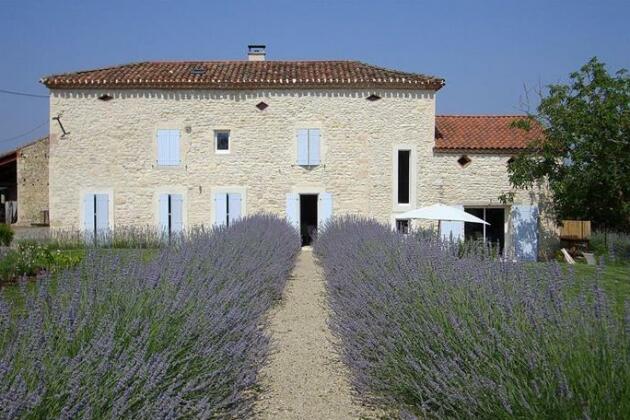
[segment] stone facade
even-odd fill
[[[42,212],[48,210],[49,204],[49,142],[47,137],[22,148],[17,153],[17,186],[18,218],[17,225],[22,226],[26,226],[36,223],[44,223],[44,218]]]
[[[338,89],[334,90],[205,91],[201,90],[126,90],[105,92],[93,90],[54,90],[51,95],[50,115],[62,114],[62,122],[68,134],[63,137],[57,124],[51,124],[50,167],[50,218],[52,228],[75,229],[81,226],[82,198],[85,193],[105,192],[111,195],[110,225],[115,228],[120,226],[158,224],[158,195],[162,192],[181,193],[184,197],[184,223],[187,227],[213,224],[212,192],[227,188],[244,190],[244,213],[268,212],[286,215],[286,193],[333,193],[333,215],[356,214],[370,216],[386,223],[394,223],[395,215],[410,209],[438,202],[450,204],[500,205],[496,197],[509,190],[506,169],[508,155],[470,154],[472,162],[463,169],[456,161],[461,154],[434,153],[435,117],[435,92],[404,90],[375,91]],[[156,130],[163,129],[180,129],[182,165],[176,167],[157,167]],[[302,128],[319,128],[321,132],[321,165],[311,168],[297,166],[297,131]],[[410,204],[396,204],[396,157],[398,148],[411,150],[412,174]],[[216,154],[214,147],[214,130],[230,130],[230,154]],[[517,202],[528,203],[536,199],[523,191],[516,195]],[[103,92],[114,98],[105,102],[97,99]],[[269,107],[261,112],[255,105],[263,100]],[[372,93],[382,98],[376,101],[365,100]]]

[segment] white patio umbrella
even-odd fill
[[[487,222],[460,209],[440,204],[435,204],[430,206],[414,209],[396,216],[397,219],[422,219],[442,221],[457,221],[473,223],[479,223],[489,225]]]

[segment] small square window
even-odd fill
[[[398,233],[404,234],[408,234],[409,232],[409,220],[407,219],[399,219],[397,220],[396,221],[396,229]]]
[[[230,131],[215,131],[215,149],[216,153],[229,153],[230,149]]]

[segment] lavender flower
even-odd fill
[[[32,287],[13,287],[11,301],[0,296],[0,418],[26,417],[41,418],[175,418],[242,417],[250,413],[257,372],[268,353],[269,339],[265,332],[265,313],[280,296],[300,246],[299,235],[289,224],[275,217],[261,215],[248,218],[232,225],[209,230],[198,229],[161,246],[152,261],[143,263],[140,252],[128,251],[122,254],[96,248],[90,249],[80,265],[74,269],[47,275]]]
[[[402,417],[507,418],[624,418],[630,413],[630,303],[626,308],[626,315],[614,312],[603,290],[596,285],[592,287],[558,264],[527,264],[500,262],[482,249],[462,248],[430,235],[400,235],[369,219],[348,217],[331,221],[315,243],[315,252],[324,268],[332,314],[330,325],[339,339],[342,358],[351,370],[354,389],[360,398],[402,410]]]

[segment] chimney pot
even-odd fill
[[[248,61],[265,61],[266,53],[266,46],[264,45],[248,45]]]

